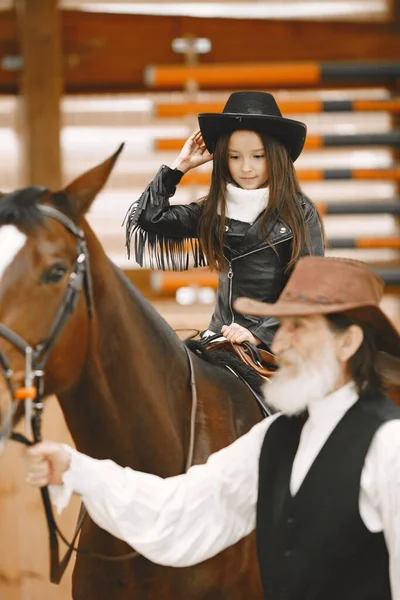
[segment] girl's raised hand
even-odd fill
[[[185,173],[189,170],[212,160],[213,155],[208,152],[204,143],[200,130],[196,130],[186,141],[179,155],[172,165],[173,170],[175,168]]]

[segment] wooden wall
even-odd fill
[[[146,65],[183,64],[184,57],[172,51],[171,42],[176,38],[190,35],[209,38],[212,44],[211,52],[201,56],[201,63],[292,61],[314,60],[312,61],[398,60],[400,56],[399,31],[398,19],[387,23],[342,23],[295,21],[267,21],[260,19],[206,19],[183,17],[87,13],[75,11],[62,11],[61,16],[61,29],[64,79],[66,93],[140,91],[145,89],[143,73]],[[18,56],[20,49],[15,11],[0,12],[0,65],[9,57]],[[19,71],[0,68],[0,93],[15,93],[18,89]]]

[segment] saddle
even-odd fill
[[[205,340],[205,349],[209,351],[218,350],[231,352],[237,355],[244,363],[250,367],[263,378],[268,379],[277,369],[274,355],[266,350],[260,349],[248,342],[244,342],[240,344],[233,343],[227,340],[213,341],[213,340],[222,336],[219,334],[215,336],[211,336]]]

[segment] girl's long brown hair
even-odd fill
[[[305,245],[310,250],[310,242],[304,212],[299,201],[298,195],[301,190],[293,163],[285,147],[276,139],[267,135],[259,134],[264,146],[268,165],[269,177],[268,181],[269,191],[269,198],[268,205],[262,217],[260,224],[265,232],[267,241],[274,247],[268,239],[270,232],[267,228],[267,223],[273,223],[277,216],[292,230],[293,234],[291,256],[286,270],[291,269],[300,257]],[[230,174],[228,166],[228,148],[231,134],[227,134],[218,138],[213,159],[213,166],[210,189],[208,195],[203,199],[204,207],[199,224],[199,236],[200,244],[211,270],[222,271],[226,269],[226,263],[223,252],[225,228],[226,204],[226,183],[234,183]],[[220,219],[218,215],[218,207],[220,207]]]

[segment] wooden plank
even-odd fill
[[[234,19],[208,19],[184,17],[90,13],[78,11],[62,11],[62,33],[66,92],[101,92],[140,91],[144,90],[143,73],[146,65],[183,64],[184,56],[172,52],[171,43],[173,39],[190,35],[209,38],[212,44],[211,52],[200,57],[201,64],[228,63],[255,61],[333,61],[384,60],[398,60],[400,56],[400,46],[397,32],[392,23],[340,23],[340,37],[346,43],[338,43],[338,24],[326,22],[246,20]],[[18,54],[18,41],[15,14],[11,11],[0,12],[0,63],[3,67],[0,71],[0,93],[16,92],[18,86],[18,73],[4,69],[4,58]],[[227,43],[227,40],[240,40],[240,43]],[[36,8],[38,3],[30,2]]]
[[[79,63],[70,68],[66,77],[67,89],[86,90],[91,87],[93,91],[110,89],[130,90],[143,89],[143,73],[146,66],[153,64],[183,64],[183,57],[174,53],[171,48],[172,39],[189,35],[210,38],[212,45],[211,53],[200,56],[201,64],[228,63],[241,61],[330,60],[366,60],[370,59],[393,60],[400,57],[398,38],[392,34],[388,24],[340,24],[342,39],[346,39],[346,44],[337,44],[337,25],[332,23],[300,22],[224,19],[205,19],[127,15],[80,15],[63,13],[64,41],[68,48],[73,48]],[[227,43],[227,40],[240,40],[240,44]]]
[[[44,185],[57,190],[61,186],[61,172],[60,135],[61,122],[60,105],[62,90],[61,45],[61,29],[57,0],[37,0],[33,3],[29,0],[16,0],[16,10],[18,29],[21,42],[21,52],[24,65],[20,75],[20,91],[18,111],[19,133],[22,144],[23,170],[22,179],[25,184]]]

